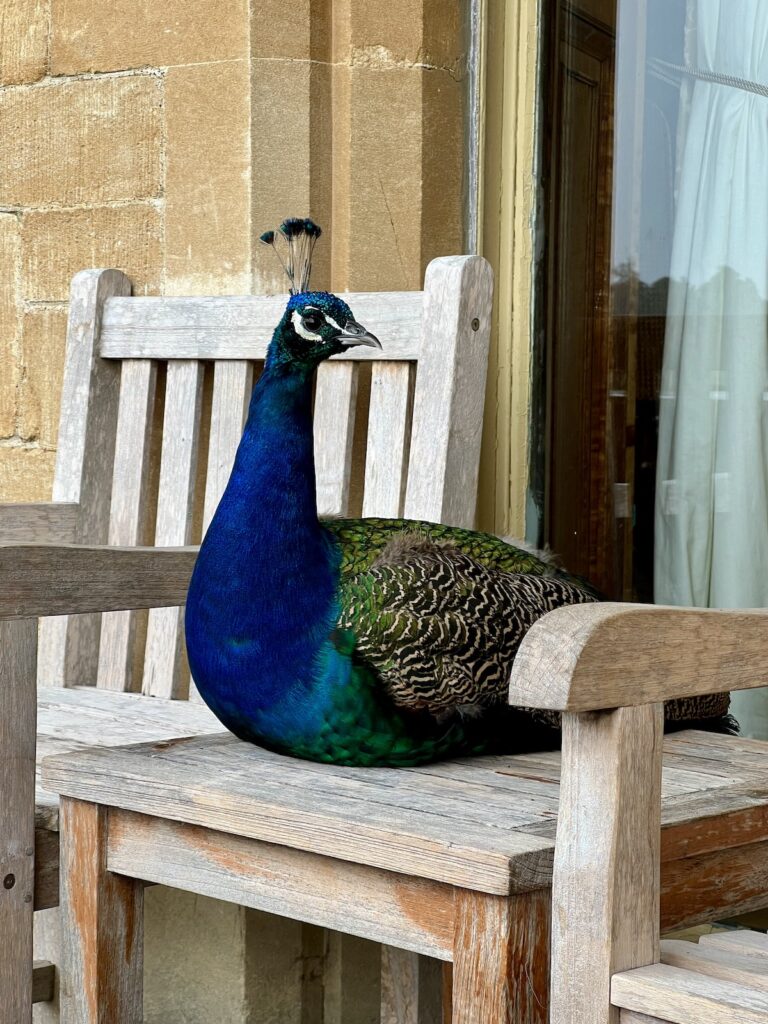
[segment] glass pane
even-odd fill
[[[540,496],[547,540],[570,567],[587,575],[611,597],[672,604],[723,607],[768,607],[768,2],[762,0],[569,0],[558,5],[552,28],[550,101],[555,124],[548,145],[548,254],[546,300],[546,483]],[[766,731],[765,698],[752,699],[747,731]]]

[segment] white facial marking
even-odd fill
[[[323,315],[327,323],[328,323],[341,333],[343,329],[332,317],[330,317],[327,313],[323,313]]]
[[[294,329],[299,336],[309,341],[321,341],[323,340],[321,335],[308,331],[304,325],[298,311],[294,310],[292,313],[292,321]]]

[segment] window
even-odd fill
[[[544,325],[543,466],[533,496],[541,518],[543,536],[572,569],[584,573],[612,598],[715,607],[768,606],[768,1],[752,0],[562,0],[552,12],[545,146],[547,263],[540,319]]]

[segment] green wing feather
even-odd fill
[[[589,592],[595,593],[587,582],[562,571],[545,555],[525,549],[491,534],[417,520],[376,518],[323,520],[323,525],[338,541],[342,556],[341,569],[342,575],[358,573],[371,567],[387,546],[400,536],[414,534],[436,544],[448,544],[488,567],[506,572],[556,576],[569,581]]]
[[[482,562],[453,545],[437,544],[420,532],[407,534],[385,548],[371,566],[342,577],[340,628],[354,637],[356,654],[375,671],[395,705],[426,710],[439,717],[449,711],[476,712],[492,706],[505,704],[510,667],[522,637],[538,617],[561,605],[595,600],[587,590],[554,574],[551,566],[537,559],[536,573],[498,568],[493,562],[529,567],[533,556],[516,548],[506,553],[495,538],[486,538],[491,558]],[[470,535],[476,550],[480,544]]]

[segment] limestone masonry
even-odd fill
[[[0,502],[49,499],[55,453],[69,278],[86,266],[114,266],[127,272],[139,294],[226,294],[283,290],[273,265],[254,240],[288,214],[309,214],[323,225],[329,243],[317,252],[316,284],[340,289],[416,289],[429,259],[463,249],[463,143],[466,78],[465,28],[460,0],[290,0],[137,0],[116,4],[79,0],[16,0],[4,6],[0,58],[0,304]]]

